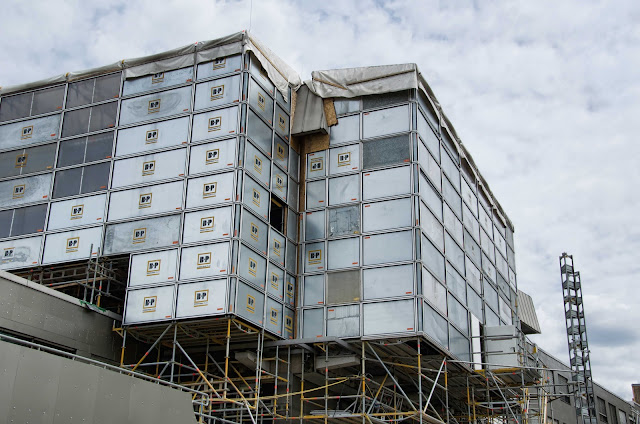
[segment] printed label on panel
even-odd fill
[[[151,76],[152,81],[152,85],[153,84],[159,83],[164,81],[164,72],[158,72],[160,73],[156,73]]]
[[[156,164],[156,160],[151,160],[153,161],[143,162],[142,169],[142,175],[145,176],[153,175],[155,171]]]
[[[197,269],[207,269],[211,267],[211,263],[212,257],[211,252],[203,252],[205,253],[200,253],[198,254],[197,265]]]
[[[208,123],[208,130],[209,132],[218,131],[221,129],[222,125],[222,116],[218,116],[216,117],[209,118]]]
[[[161,99],[153,99],[148,102],[148,112],[149,114],[156,113],[160,111]]]
[[[31,138],[32,137],[34,128],[32,124],[31,126],[26,126],[22,128],[21,134],[21,138],[22,140]]]
[[[210,99],[211,101],[221,99],[224,95],[224,85],[220,85],[218,86],[211,87],[210,94],[211,92]]]
[[[66,243],[66,253],[68,253],[77,252],[79,248],[80,238],[78,237],[73,237],[71,238],[67,238]]]
[[[143,303],[142,312],[145,313],[154,312],[156,311],[157,303],[157,296],[149,296],[143,298]]]
[[[161,268],[161,259],[155,259],[147,261],[147,273],[146,271],[147,276],[154,276],[159,275]]]
[[[247,311],[253,314],[254,312],[255,314],[255,299],[253,296],[249,295],[247,295],[247,299],[246,306]]]
[[[26,166],[27,162],[28,154],[24,154],[16,156],[15,163],[15,167],[17,168],[21,168],[25,166]]]
[[[213,232],[215,229],[215,217],[213,216],[207,216],[209,217],[205,217],[201,218],[200,223],[200,233]]]
[[[217,188],[217,182],[210,182],[212,183],[207,183],[203,184],[203,198],[207,198],[214,197],[216,196]]]
[[[151,207],[152,203],[152,193],[145,193],[139,195],[139,200],[138,205],[139,209],[147,208]]]
[[[157,143],[159,135],[159,131],[158,129],[154,129],[152,130],[146,131],[145,144],[152,144]]]
[[[208,304],[209,295],[209,291],[210,290],[207,289],[203,290],[198,290],[194,292],[194,307],[198,307],[207,306]]]
[[[133,230],[133,236],[132,240],[133,244],[145,243],[147,234],[147,229],[143,227],[144,228],[138,228]]]
[[[220,162],[219,161],[219,149],[214,149],[210,150],[206,150],[206,158],[205,163],[208,165],[216,163]]]

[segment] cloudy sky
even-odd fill
[[[594,379],[627,400],[631,398],[630,383],[640,382],[640,311],[637,307],[640,279],[640,227],[638,223],[640,172],[640,1],[370,1],[326,0],[322,2],[255,0],[251,11],[250,1],[176,0],[100,1],[4,0],[0,36],[0,85],[11,85],[153,53],[249,28],[307,80],[311,70],[409,62],[417,63],[514,225],[519,286],[533,296],[544,333],[533,341],[566,363],[568,356],[564,328],[558,257],[564,251],[573,254],[583,283]]]

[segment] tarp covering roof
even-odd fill
[[[177,69],[221,57],[248,51],[254,54],[285,99],[288,99],[287,87],[297,89],[302,83],[300,77],[296,72],[249,32],[243,31],[213,40],[198,42],[160,53],[131,59],[125,59],[108,65],[82,71],[70,72],[34,82],[6,87],[0,87],[0,95],[15,93],[96,76],[121,70],[125,70],[125,78],[132,78]]]
[[[514,227],[490,189],[488,184],[478,170],[477,166],[446,115],[432,90],[414,63],[316,71],[312,71],[312,79],[304,82],[311,92],[323,98],[351,98],[361,96],[394,92],[411,89],[419,89],[426,95],[436,114],[443,131],[448,131],[460,155],[468,161],[476,177],[496,208],[500,218],[504,219],[504,223],[513,231]]]
[[[520,290],[518,290],[518,313],[521,319],[522,329],[525,334],[540,334],[541,330],[533,302],[532,297]]]

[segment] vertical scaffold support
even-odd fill
[[[563,294],[565,319],[570,360],[570,364],[573,371],[573,377],[576,388],[574,392],[576,409],[577,423],[581,424],[597,424],[591,369],[590,364],[588,343],[581,284],[579,272],[575,271],[572,255],[564,253],[559,257]]]

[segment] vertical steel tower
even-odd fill
[[[564,303],[564,310],[570,360],[570,365],[574,373],[573,377],[576,388],[574,392],[577,422],[585,424],[596,424],[597,422],[588,344],[580,275],[574,268],[572,255],[564,253],[559,257],[561,273]]]

